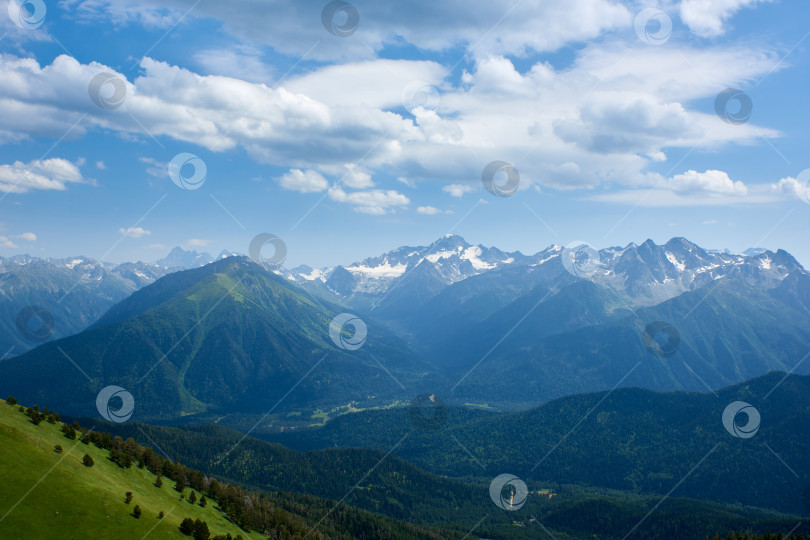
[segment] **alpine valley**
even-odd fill
[[[19,256],[0,260],[0,343],[9,351],[0,365],[0,394],[12,396],[36,425],[42,407],[61,413],[62,431],[99,447],[94,455],[120,465],[133,460],[159,476],[190,478],[199,494],[221,494],[209,478],[250,491],[245,512],[276,504],[278,519],[297,524],[291,539],[317,527],[327,537],[353,538],[362,519],[381,529],[367,538],[623,538],[630,530],[642,537],[700,538],[742,529],[758,534],[810,528],[801,515],[810,510],[807,425],[810,408],[810,275],[788,252],[753,249],[741,254],[705,249],[682,238],[600,249],[554,245],[532,255],[469,244],[459,236],[447,235],[426,246],[407,246],[348,265],[324,268],[271,266],[230,251],[215,256],[177,249],[155,263],[110,264],[82,257],[59,260]],[[489,481],[507,471],[526,480],[532,495],[521,512],[498,513],[486,493]],[[21,451],[8,460],[39,452],[37,428],[48,442],[57,437],[56,428],[21,423],[16,409],[1,404],[0,425]],[[756,405],[763,427],[755,439],[733,438],[723,423],[724,408],[734,400]],[[130,422],[99,421],[98,393],[109,386],[128,392],[135,406]],[[195,509],[223,531],[234,523],[248,534],[261,519],[221,506],[228,519]],[[151,488],[139,476],[130,480],[140,496]],[[40,329],[29,330],[25,318],[45,321]],[[321,525],[334,501],[341,510]],[[106,462],[98,474],[118,478]]]

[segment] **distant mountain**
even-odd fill
[[[60,259],[44,259],[23,255],[0,259],[0,355],[16,356],[44,341],[61,338],[79,332],[91,324],[114,304],[140,288],[151,283],[166,274],[166,269],[140,262],[119,264],[105,263],[83,256]]]
[[[689,291],[694,291],[724,277],[741,277],[764,288],[772,288],[792,272],[805,270],[787,252],[752,249],[741,255],[706,250],[684,238],[673,238],[661,246],[648,239],[644,243],[587,251],[592,257],[585,272],[567,270],[561,262],[570,251],[557,244],[533,255],[471,245],[457,235],[446,235],[429,246],[415,247],[406,246],[350,265],[317,269],[305,266],[279,272],[300,286],[394,324],[409,333],[420,331],[419,327],[436,326],[432,321],[445,319],[447,313],[462,314],[463,321],[480,320],[541,285],[562,287],[576,279],[586,279],[618,294],[617,300],[634,307],[655,305]]]
[[[221,251],[218,256],[215,257],[206,252],[199,253],[194,250],[186,250],[178,246],[172,249],[166,257],[157,260],[155,264],[160,268],[169,269],[188,269],[200,267],[220,259],[238,255],[237,253],[226,250]]]
[[[367,340],[358,350],[340,349],[330,338],[330,322],[343,309],[315,298],[245,258],[227,258],[196,269],[172,273],[131,295],[108,311],[90,329],[73,336],[45,344],[20,357],[0,363],[0,390],[32,402],[46,399],[67,414],[95,414],[95,397],[103,387],[117,384],[133,394],[139,419],[157,418],[170,419],[192,414],[265,413],[280,403],[278,411],[351,405],[383,405],[404,397],[401,385],[412,387],[426,384],[432,370],[388,331],[367,319]]]
[[[309,282],[320,281],[341,301],[353,306],[366,306],[378,316],[385,317],[387,313],[397,313],[418,307],[445,287],[478,274],[525,261],[528,257],[518,252],[507,253],[496,248],[469,244],[460,236],[448,234],[427,246],[403,246],[387,253],[348,265],[314,270],[308,267],[302,267],[286,272],[285,276],[299,284],[305,285]]]
[[[449,377],[460,381],[451,394],[455,399],[492,404],[509,408],[523,408],[566,395],[623,386],[637,386],[658,390],[697,390],[716,389],[775,370],[795,369],[799,373],[810,373],[810,365],[799,364],[810,345],[810,312],[804,306],[810,296],[810,284],[805,273],[796,273],[783,281],[784,286],[763,290],[760,283],[748,284],[748,276],[729,277],[653,306],[631,310],[614,292],[586,280],[554,290],[542,286],[480,321],[457,327],[444,327],[446,333],[429,334],[421,351]],[[660,355],[643,339],[647,327],[658,321],[675,331],[670,353]]]

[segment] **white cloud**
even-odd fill
[[[0,165],[0,192],[13,193],[25,193],[32,190],[66,190],[69,183],[87,183],[77,165],[64,159],[58,158],[52,158],[41,161],[35,161],[24,163],[17,161],[9,165]]]
[[[414,188],[416,187],[413,181],[403,176],[401,176],[396,178],[397,181],[413,189]]]
[[[775,184],[771,184],[770,187],[771,192],[773,193],[795,197],[805,202],[810,202],[810,186],[808,186],[808,180],[810,176],[809,176],[801,181],[799,179],[792,177],[788,177],[781,179]]]
[[[17,248],[18,246],[11,241],[7,236],[4,236],[0,235],[0,247],[5,248]]]
[[[26,232],[19,235],[17,235],[17,237],[25,240],[30,242],[34,242],[38,239],[37,238],[36,234],[30,232]]]
[[[765,203],[779,200],[773,194],[774,186],[766,186],[758,185],[750,188],[740,181],[733,181],[724,171],[712,170],[701,172],[690,170],[667,179],[656,175],[649,175],[650,189],[628,189],[592,195],[587,199],[603,202],[635,205],[647,207],[706,206],[720,206],[747,203]],[[710,220],[703,223],[708,225],[714,221]]]
[[[724,21],[732,16],[742,8],[755,5],[759,2],[767,2],[771,0],[682,0],[680,8],[681,19],[687,24],[694,33],[704,37],[713,37],[721,35],[725,32]]]
[[[150,157],[140,157],[139,161],[147,165],[146,170],[147,174],[153,177],[162,179],[168,176],[168,162],[162,162]]]
[[[360,189],[369,188],[374,186],[371,175],[365,169],[351,165],[348,172],[343,175],[341,179],[341,183],[349,188]]]
[[[329,185],[328,181],[318,172],[311,170],[290,169],[290,171],[275,179],[283,189],[298,191],[303,193],[324,191]]]
[[[414,0],[410,2],[368,2],[356,4],[360,20],[356,34],[349,40],[330,35],[321,24],[321,10],[326,3],[292,2],[281,0],[234,0],[230,2],[202,2],[188,13],[188,18],[212,18],[221,21],[225,31],[245,42],[266,44],[285,54],[299,58],[305,54],[314,59],[368,57],[387,44],[410,43],[421,49],[442,50],[458,46],[466,47],[472,52],[522,55],[529,51],[552,51],[572,42],[581,42],[598,36],[607,30],[632,26],[632,15],[625,6],[612,0],[569,0],[565,2],[495,0],[473,3],[456,0]],[[109,20],[121,25],[135,21],[145,25],[160,25],[166,27],[189,11],[185,0],[136,0],[128,2],[109,0],[66,0],[72,11],[85,18]]]
[[[103,161],[97,161],[96,164],[96,168],[100,170],[106,170],[107,167]]]
[[[151,234],[151,232],[140,227],[129,227],[127,228],[120,228],[119,231],[122,235],[132,238],[139,238]]]
[[[444,211],[438,208],[431,206],[421,206],[417,208],[417,213],[426,215],[447,214],[452,214],[451,210]]]
[[[260,51],[245,45],[241,45],[226,49],[208,49],[200,51],[194,54],[193,58],[205,74],[232,77],[251,82],[268,83],[273,79],[272,70],[262,61]]]
[[[329,189],[328,193],[331,200],[352,205],[357,212],[375,215],[382,215],[388,213],[392,213],[396,207],[404,207],[411,203],[409,198],[393,190],[379,190],[379,189],[346,193],[341,187],[334,187]]]
[[[698,172],[694,170],[689,170],[684,173],[676,175],[667,182],[667,187],[678,193],[697,193],[699,192],[743,196],[747,195],[748,190],[744,183],[740,181],[734,181],[730,179],[727,173],[717,170],[708,170],[704,172]]]
[[[191,238],[193,239],[189,239],[187,243],[186,241],[186,245],[188,248],[199,247],[204,247],[211,243],[210,242],[209,240],[203,239]]]
[[[442,191],[449,193],[453,197],[461,198],[465,193],[469,193],[474,191],[476,189],[472,186],[467,184],[450,184],[442,187]]]
[[[220,76],[202,75],[146,57],[141,63],[141,75],[128,84],[127,98],[119,111],[100,110],[87,97],[87,82],[95,73],[112,69],[98,64],[83,65],[64,54],[45,67],[30,58],[0,57],[0,97],[5,113],[0,119],[0,140],[60,135],[86,114],[73,134],[78,137],[86,129],[113,131],[122,137],[145,138],[144,129],[153,135],[196,144],[216,153],[242,147],[253,160],[290,170],[277,180],[286,189],[308,192],[328,189],[325,176],[341,179],[349,162],[355,167],[344,182],[346,189],[370,189],[378,171],[411,183],[438,178],[449,184],[444,190],[456,198],[473,189],[470,183],[492,159],[512,162],[521,173],[521,190],[536,184],[558,188],[589,188],[610,183],[632,187],[648,185],[647,168],[652,161],[667,160],[664,150],[672,147],[716,149],[729,143],[752,144],[781,134],[764,126],[726,124],[713,113],[694,111],[690,104],[713,98],[719,87],[742,84],[773,69],[773,55],[760,50],[723,47],[691,48],[673,43],[665,47],[585,46],[564,70],[541,62],[518,71],[507,57],[477,55],[474,68],[457,88],[442,78],[445,67],[433,62],[383,60],[319,67],[298,78],[290,77],[276,88]],[[441,95],[436,111],[401,109],[402,79],[413,77],[435,84]],[[165,166],[144,160],[150,172],[165,177]],[[359,84],[359,91],[334,91],[331,86]],[[712,84],[694,73],[712,73]]]

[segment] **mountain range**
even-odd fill
[[[228,257],[190,270],[158,270],[167,274],[115,304],[81,333],[44,343],[34,350],[0,364],[0,391],[11,391],[30,401],[47,397],[65,413],[92,414],[95,396],[105,386],[114,385],[131,390],[141,419],[201,421],[215,419],[235,427],[257,424],[258,431],[307,427],[341,411],[396,406],[428,390],[455,404],[472,403],[500,409],[522,410],[566,395],[630,386],[661,390],[713,390],[777,370],[807,373],[810,365],[801,362],[810,344],[810,276],[788,252],[755,251],[748,255],[710,252],[680,237],[658,246],[653,241],[602,250],[553,246],[531,256],[471,245],[450,234],[425,247],[404,247],[350,266],[307,272],[265,267],[243,257]],[[355,350],[330,333],[331,322],[348,311],[368,329]]]
[[[0,257],[0,344],[0,353],[4,357],[17,355],[49,339],[56,339],[77,333],[96,321],[112,306],[143,286],[150,284],[166,274],[166,270],[156,265],[138,262],[134,263],[112,264],[85,257],[75,257],[63,259],[44,259],[23,255],[5,258]]]

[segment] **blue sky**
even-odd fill
[[[328,2],[95,0],[12,2],[0,21],[0,253],[58,257],[84,255],[111,261],[156,260],[175,245],[215,253],[223,249],[245,252],[252,237],[263,232],[277,234],[288,246],[287,265],[342,265],[403,245],[421,245],[452,231],[470,241],[528,253],[579,239],[600,247],[684,236],[706,248],[782,247],[810,265],[810,207],[806,191],[810,113],[808,105],[810,4],[800,1],[724,0],[720,1],[508,0],[474,4],[460,1],[332,4],[337,31],[322,21]],[[511,163],[520,175],[519,189],[512,196],[496,197],[482,186],[481,171],[495,160]],[[205,178],[191,186],[170,177],[169,163],[179,154],[193,154],[205,167]],[[716,111],[716,97],[727,88],[738,89],[752,104],[751,116],[731,123],[741,102],[730,100],[725,121]],[[348,13],[358,16],[358,26],[340,31]],[[195,169],[188,163],[179,174],[190,179]]]

